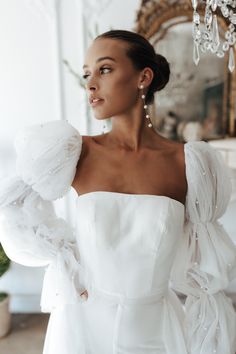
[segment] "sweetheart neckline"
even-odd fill
[[[106,191],[92,191],[90,192],[84,193],[80,195],[77,192],[77,199],[79,199],[83,197],[85,197],[89,195],[103,193],[107,193],[115,195],[125,196],[129,196],[142,197],[140,196],[147,197],[162,198],[167,198],[167,199],[176,203],[182,207],[185,208],[185,205],[181,202],[173,198],[163,195],[144,194],[124,193],[120,192]]]

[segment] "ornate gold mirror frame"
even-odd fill
[[[136,18],[136,24],[134,30],[148,39],[152,39],[152,44],[156,44],[159,40],[163,39],[169,28],[182,23],[192,22],[193,10],[191,0],[142,0]],[[228,70],[228,53],[226,53],[224,63],[224,88],[223,111],[223,129],[228,136],[236,136],[236,68],[232,74]],[[218,19],[219,29],[226,30],[227,26],[226,19],[219,12]],[[203,6],[199,10],[200,15],[204,16],[204,9]],[[236,60],[236,51],[234,51],[235,55],[235,62]]]

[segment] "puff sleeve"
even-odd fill
[[[177,291],[186,295],[184,328],[186,337],[187,349],[189,354],[208,354],[212,353],[223,354],[235,354],[236,344],[236,316],[231,299],[226,296],[224,292],[230,282],[236,275],[236,247],[218,220],[224,213],[230,200],[231,190],[231,184],[229,172],[219,152],[215,151],[207,142],[190,142],[185,145],[186,176],[188,185],[184,230],[173,266],[171,276],[172,287]]]
[[[76,165],[81,153],[82,138],[77,130],[65,121],[52,121],[44,124],[29,126],[20,131],[15,140],[15,147],[17,155],[16,170],[16,176],[1,181],[0,186],[0,241],[6,253],[11,260],[26,266],[47,266],[44,281],[41,300],[41,307],[43,312],[51,312],[53,308],[60,305],[77,303],[84,300],[79,296],[85,289],[82,284],[83,270],[79,262],[79,253],[75,238],[74,230],[68,225],[64,219],[57,217],[53,205],[53,201],[65,195],[70,189],[76,170]]]

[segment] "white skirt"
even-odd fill
[[[109,293],[102,292],[96,290],[93,294],[88,297],[88,300],[76,305],[69,305],[60,309],[57,308],[50,316],[43,354],[152,354],[187,354],[183,332],[182,323],[184,315],[180,302],[175,293],[170,290],[165,296],[158,294],[139,299],[129,299]]]

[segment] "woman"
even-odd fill
[[[169,66],[167,60],[156,53],[150,43],[141,36],[129,31],[113,30],[98,36],[87,51],[84,69],[88,95],[96,119],[112,119],[112,130],[108,133],[96,136],[81,136],[78,131],[67,122],[56,121],[23,129],[16,138],[17,162],[17,176],[1,184],[0,203],[5,219],[0,239],[9,257],[19,263],[32,266],[47,265],[41,303],[42,311],[51,312],[43,354],[204,354],[215,353],[234,354],[236,342],[236,316],[230,299],[223,292],[235,274],[236,264],[235,246],[217,220],[224,213],[230,198],[230,182],[228,174],[220,156],[206,142],[176,143],[162,137],[153,129],[148,111],[148,104],[153,102],[153,93],[164,88],[169,78]],[[72,185],[78,195],[77,202],[78,224],[77,229],[74,233],[63,219],[57,218],[52,207],[52,201],[66,194]],[[184,311],[174,290],[187,296]]]

